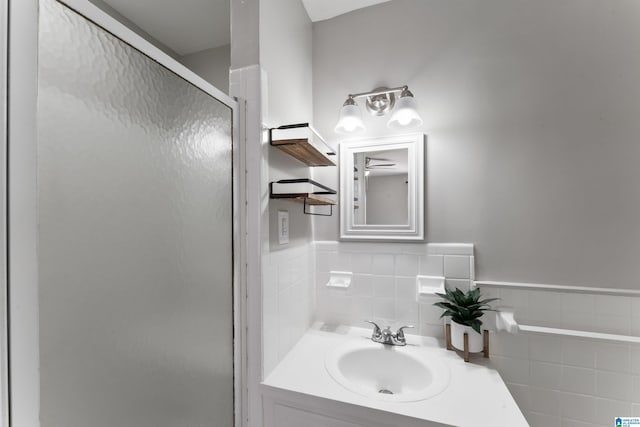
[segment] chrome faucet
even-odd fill
[[[375,342],[380,343],[387,345],[402,346],[406,346],[406,339],[403,330],[407,328],[414,328],[414,326],[409,325],[400,327],[395,334],[392,332],[389,326],[382,330],[374,321],[364,320],[374,326],[373,332],[371,338],[371,340]]]

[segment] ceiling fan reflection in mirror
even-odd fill
[[[365,169],[368,170],[382,168],[387,169],[396,167],[397,163],[393,162],[391,159],[381,158],[365,157]]]

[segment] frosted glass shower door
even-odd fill
[[[42,427],[230,427],[234,426],[233,297],[232,108],[56,0],[40,0],[38,103],[38,235],[41,420]]]

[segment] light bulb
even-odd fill
[[[365,128],[362,118],[362,114],[359,108],[353,99],[350,96],[345,102],[340,110],[339,119],[334,129],[336,133],[347,134],[351,134],[364,130]]]
[[[403,126],[404,126],[408,125],[411,121],[412,120],[411,115],[406,112],[407,111],[403,111],[399,113],[397,119],[399,124]]]
[[[420,126],[423,122],[417,111],[417,105],[412,93],[408,89],[404,89],[401,94],[397,102],[387,126],[389,129],[395,129],[410,128]]]

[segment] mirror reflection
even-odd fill
[[[354,152],[353,157],[353,214],[354,224],[361,225],[408,225],[409,221],[408,148]]]
[[[425,141],[424,135],[420,133],[346,140],[340,142],[340,240],[387,241],[424,241],[424,163]]]

